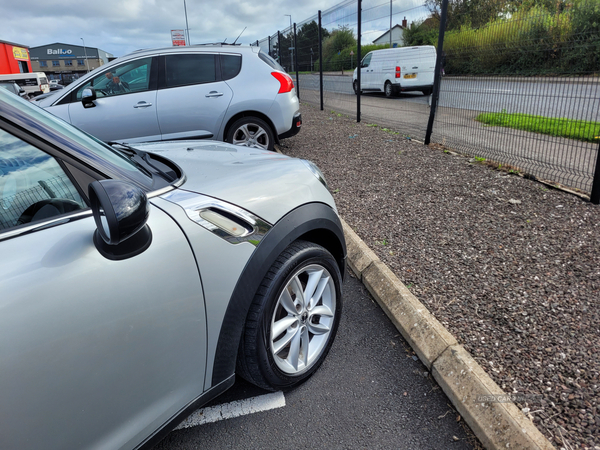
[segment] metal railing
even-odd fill
[[[537,178],[579,190],[590,195],[592,203],[600,204],[600,32],[590,24],[600,21],[600,9],[594,0],[575,0],[569,3],[559,1],[550,9],[536,6],[517,9],[463,8],[464,2],[429,2],[406,9],[399,2],[375,0],[349,0],[257,42],[262,49],[278,60],[287,71],[294,74],[301,101],[347,114],[355,118],[391,128],[410,137],[456,149],[466,154],[486,159]],[[437,49],[434,90],[431,96],[418,92],[401,93],[396,99],[385,99],[383,94],[361,94],[361,75],[352,76],[361,57],[376,49],[409,45],[435,45]],[[358,95],[354,93],[353,83],[359,84]]]

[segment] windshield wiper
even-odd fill
[[[169,174],[152,162],[148,152],[143,151],[126,144],[111,141],[106,143],[113,147],[118,146],[117,150],[133,158],[136,157],[140,159],[143,163],[134,160],[138,165],[149,166],[167,181],[172,183],[177,178]],[[143,169],[147,171],[146,167]]]

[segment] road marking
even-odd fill
[[[183,421],[175,430],[184,429],[218,421],[283,407],[285,406],[285,398],[283,392],[276,392],[260,396],[205,408],[199,409]]]
[[[508,93],[512,93],[512,90],[500,89],[483,89],[483,91],[503,92]]]

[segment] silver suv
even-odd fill
[[[102,66],[71,84],[59,93],[35,102],[54,114],[104,141],[131,142],[190,139],[215,139],[235,144],[272,150],[274,145],[280,139],[297,134],[302,124],[298,98],[292,79],[276,61],[256,47],[224,45],[177,47],[138,51]]]

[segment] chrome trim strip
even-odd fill
[[[152,198],[161,196],[166,193],[167,193],[183,185],[187,179],[186,175],[184,174],[181,178],[174,183],[170,185],[160,189],[148,193],[147,196],[148,198]]]
[[[42,229],[51,227],[76,220],[93,215],[91,209],[87,207],[87,209],[69,214],[68,216],[61,216],[26,226],[4,232],[0,231],[0,241],[31,233]]]

